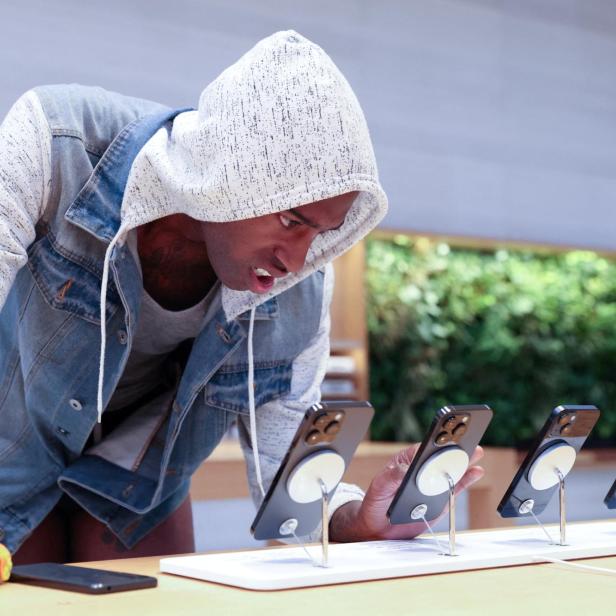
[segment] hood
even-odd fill
[[[252,333],[256,306],[290,287],[322,267],[349,248],[376,226],[386,213],[387,199],[379,183],[374,153],[363,113],[351,87],[332,61],[322,49],[294,31],[277,33],[261,41],[213,81],[201,94],[198,110],[177,114],[171,126],[159,129],[144,145],[133,162],[126,185],[121,210],[121,226],[106,251],[101,288],[101,314],[104,315],[110,259],[115,245],[124,241],[129,230],[165,216],[181,213],[201,221],[224,222],[253,218],[286,210],[353,191],[359,192],[341,228],[320,234],[312,243],[302,270],[278,279],[267,294],[259,294],[222,287],[222,305],[228,320],[251,310],[248,340],[251,435],[259,484],[263,493],[259,469],[253,387]],[[103,411],[103,389],[106,343],[106,322],[102,317],[97,406],[99,422]]]
[[[222,288],[222,305],[229,320],[278,294],[325,265],[367,234],[386,215],[387,199],[379,183],[375,158],[364,115],[349,84],[326,53],[319,47],[294,31],[284,31],[264,39],[216,78],[201,94],[198,110],[185,112],[176,117],[170,130],[162,128],[147,142],[135,159],[128,180],[122,206],[122,222],[117,238],[121,242],[127,230],[168,215],[182,213],[201,221],[224,222],[258,217],[354,191],[359,193],[341,228],[321,234],[313,242],[302,270],[279,279],[266,295]]]

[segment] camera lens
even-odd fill
[[[573,426],[574,427],[572,423],[568,423],[561,427],[560,434],[564,436],[570,435],[573,430]]]
[[[440,445],[445,444],[450,441],[451,437],[449,433],[447,432],[442,432],[437,435],[437,436],[435,440],[436,444]]]
[[[458,422],[457,418],[452,416],[447,419],[443,424],[443,428],[448,431],[452,430],[454,427]]]
[[[306,444],[312,445],[317,444],[321,439],[321,432],[317,430],[312,430],[307,436],[305,440]]]
[[[331,421],[326,427],[324,431],[327,435],[333,435],[337,434],[340,430],[341,427],[339,422],[335,421]]]
[[[468,430],[468,426],[467,425],[463,423],[459,423],[454,429],[452,434],[456,437],[460,437],[464,435],[467,431]]]
[[[321,415],[320,415],[314,420],[313,425],[316,429],[322,430],[330,421],[330,420],[327,414],[323,414]]]

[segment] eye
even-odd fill
[[[283,213],[280,213],[278,216],[282,226],[288,229],[292,229],[302,224],[294,219]]]

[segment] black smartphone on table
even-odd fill
[[[537,458],[555,446],[562,444],[572,446],[576,453],[579,452],[600,416],[600,411],[597,407],[590,405],[561,405],[553,409],[534,441],[516,474],[497,508],[498,513],[503,517],[520,517],[526,515],[530,515],[531,511],[526,505],[532,503],[532,511],[536,516],[543,511],[558,488],[558,481],[551,486],[544,489],[537,489],[532,486],[529,474]]]
[[[308,502],[298,502],[297,497],[293,498],[294,472],[305,463],[312,461],[322,454],[329,454],[321,460],[330,460],[344,471],[348,466],[358,445],[367,432],[375,410],[368,401],[323,401],[307,409],[289,448],[259,508],[250,530],[257,540],[289,538],[288,529],[281,529],[281,525],[288,520],[298,521],[294,531],[298,536],[305,536],[314,531],[322,519],[322,508],[321,499],[317,498]],[[330,499],[338,484],[327,492]]]
[[[156,587],[158,582],[155,577],[55,563],[35,563],[37,564],[20,565],[14,566],[11,573],[10,582],[14,582],[90,594],[101,594]]]
[[[433,520],[441,514],[449,498],[449,492],[447,488],[441,493],[427,496],[419,489],[418,478],[423,465],[435,454],[456,449],[464,451],[467,455],[469,460],[493,417],[493,410],[488,405],[459,405],[442,407],[436,414],[433,421],[410,465],[408,470],[389,507],[387,514],[392,524],[407,524],[418,520],[414,513],[420,508],[426,520]]]

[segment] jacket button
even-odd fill
[[[127,344],[128,339],[128,335],[126,331],[124,330],[118,330],[117,332],[117,336],[120,343],[120,344],[124,345]]]
[[[228,343],[231,341],[231,337],[220,323],[219,322],[216,326],[216,331],[219,336],[224,342]]]
[[[69,399],[69,404],[73,410],[77,411],[81,411],[83,407],[81,402],[75,399]]]

